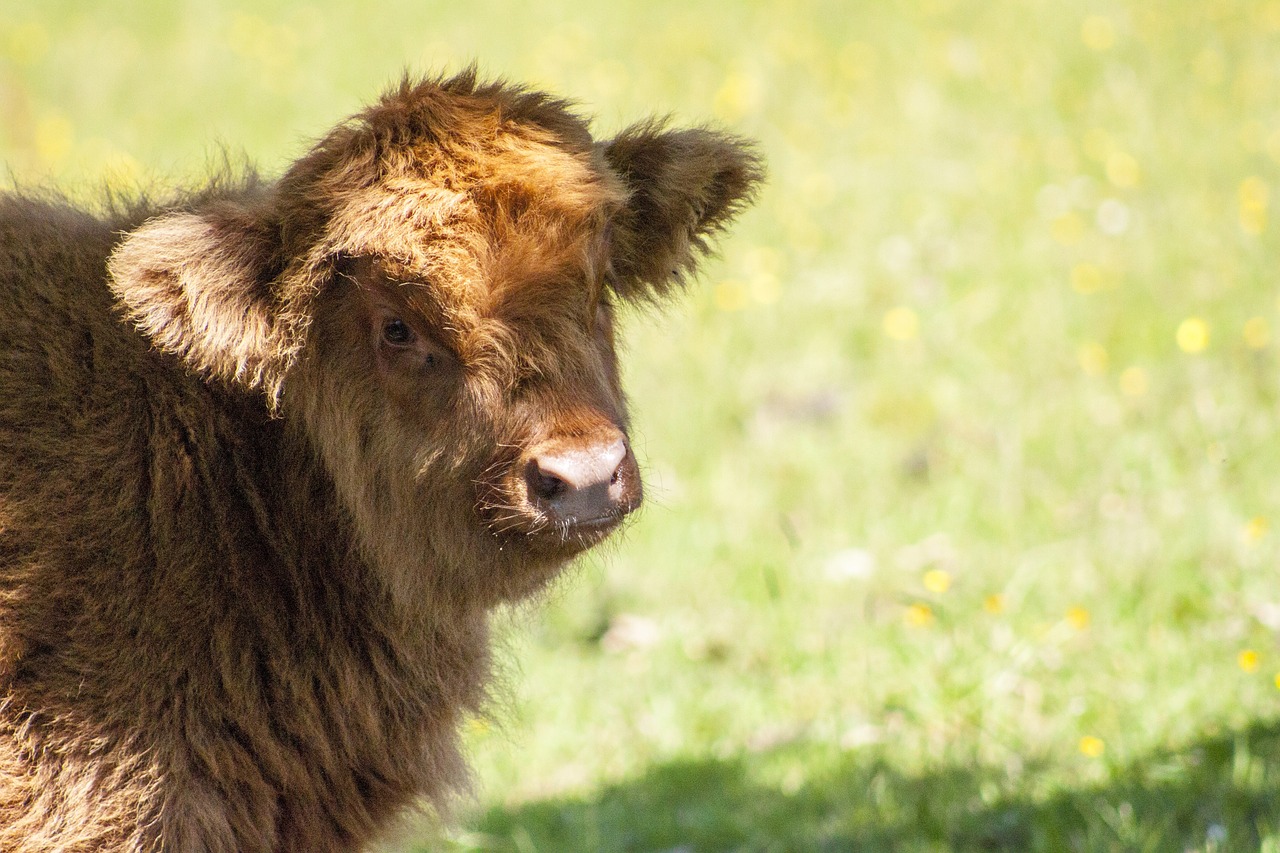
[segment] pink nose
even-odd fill
[[[614,520],[638,506],[640,491],[638,472],[634,457],[622,438],[592,444],[574,445],[563,444],[538,454],[527,464],[526,477],[531,502],[558,520],[575,524]]]

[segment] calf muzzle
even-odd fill
[[[532,506],[560,526],[585,529],[612,526],[639,505],[641,498],[640,478],[635,458],[621,432],[588,440],[562,441],[546,446],[531,454],[525,468],[527,495]]]

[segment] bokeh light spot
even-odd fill
[[[15,25],[10,32],[4,46],[6,55],[17,65],[32,65],[44,58],[48,52],[49,46],[48,32],[41,23],[34,20]]]
[[[1110,18],[1102,15],[1092,15],[1085,18],[1081,27],[1081,37],[1084,44],[1090,49],[1099,52],[1109,50],[1115,45],[1116,33],[1114,25]]]
[[[66,158],[74,144],[74,128],[69,119],[59,113],[52,113],[43,117],[36,123],[34,137],[34,146],[38,158],[47,165],[56,165]]]
[[[1200,317],[1190,317],[1183,320],[1179,325],[1176,332],[1176,340],[1178,348],[1185,353],[1192,354],[1200,353],[1208,347],[1210,338],[1209,325]]]
[[[1059,243],[1065,246],[1075,245],[1083,238],[1085,229],[1083,219],[1075,212],[1067,212],[1055,218],[1051,226],[1051,232],[1054,239]]]
[[[1238,189],[1239,223],[1242,230],[1249,235],[1258,235],[1265,230],[1268,218],[1269,188],[1266,182],[1256,176],[1250,176],[1242,181]]]
[[[1101,289],[1103,281],[1102,271],[1092,263],[1082,262],[1073,267],[1071,274],[1071,283],[1074,290],[1079,293],[1087,295],[1094,293]]]
[[[1109,365],[1109,356],[1104,346],[1097,342],[1089,341],[1080,345],[1077,352],[1077,361],[1082,371],[1091,376],[1097,376],[1105,373]]]
[[[916,627],[925,627],[931,624],[934,620],[934,614],[932,609],[929,605],[917,602],[907,607],[904,613],[904,619],[909,626]]]
[[[1260,350],[1266,348],[1270,341],[1270,330],[1268,320],[1261,316],[1253,316],[1246,321],[1243,328],[1243,337],[1246,344],[1250,349]]]
[[[948,591],[952,584],[952,577],[950,573],[941,569],[936,569],[926,572],[923,578],[923,583],[926,589],[931,592],[937,594],[942,594]]]
[[[725,312],[739,311],[746,307],[749,298],[747,288],[741,281],[733,280],[725,280],[716,285],[714,292],[714,300],[717,308]]]
[[[1106,173],[1109,181],[1118,188],[1131,188],[1137,186],[1141,178],[1141,171],[1138,162],[1133,156],[1126,152],[1117,150],[1110,153],[1106,159]]]
[[[1140,397],[1146,394],[1149,388],[1149,377],[1147,372],[1144,368],[1137,366],[1130,366],[1120,373],[1118,381],[1119,388],[1124,395],[1130,397]]]
[[[898,306],[885,313],[882,323],[884,332],[889,338],[899,341],[910,341],[918,338],[920,325],[918,316],[914,310],[906,306]]]

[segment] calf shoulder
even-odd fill
[[[348,534],[348,524],[305,441],[268,413],[261,397],[193,376],[172,357],[156,352],[122,320],[107,286],[105,267],[119,228],[64,205],[7,197],[0,199],[0,849],[14,851],[210,850],[216,851],[353,850],[418,794],[441,799],[463,774],[454,736],[457,715],[477,705],[487,657],[484,614],[444,611],[412,629],[394,620]]]

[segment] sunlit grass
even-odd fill
[[[468,63],[579,98],[606,134],[651,111],[727,125],[763,141],[771,182],[682,306],[628,318],[628,377],[651,501],[622,541],[584,563],[542,606],[503,616],[503,678],[492,717],[467,729],[478,778],[459,828],[432,842],[459,850],[1280,850],[1280,542],[1277,224],[1272,212],[1280,186],[1280,3],[986,4],[957,0],[892,3],[476,4],[283,2],[104,10],[66,0],[0,17],[0,154],[20,184],[52,179],[95,193],[100,184],[198,176],[222,144],[250,152],[270,172],[407,67],[432,71]]]

